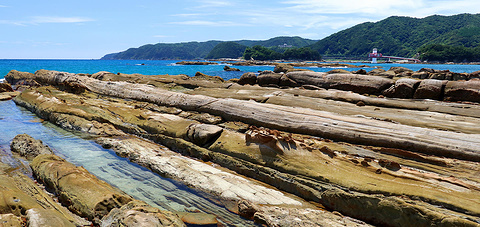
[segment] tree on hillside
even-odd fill
[[[290,60],[321,60],[321,57],[318,51],[312,50],[311,48],[305,47],[303,48],[297,48],[287,49],[283,54],[283,59]]]
[[[205,58],[209,59],[228,58],[238,58],[242,56],[247,46],[243,45],[233,42],[222,42],[214,47],[210,52]]]
[[[254,59],[255,60],[277,60],[282,59],[282,54],[281,54],[270,49],[259,45],[257,45],[252,47],[246,48],[246,49],[243,56],[246,60]]]
[[[431,44],[423,47],[419,49],[420,59],[424,61],[437,62],[476,62],[480,61],[480,47],[471,48],[462,46],[455,46],[440,44]]]

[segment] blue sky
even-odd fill
[[[0,59],[31,59],[42,58],[65,59],[97,59],[108,53],[116,52],[146,44],[194,41],[256,39],[261,40],[279,36],[299,36],[312,39],[321,39],[333,33],[363,22],[375,22],[390,16],[408,16],[420,18],[434,14],[449,15],[464,13],[480,13],[480,1],[462,0],[433,1],[429,0],[328,0],[285,0],[275,1],[241,0],[237,1],[223,0],[177,0],[173,1],[143,0],[128,1],[122,0],[41,1],[25,0],[0,0]]]

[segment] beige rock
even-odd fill
[[[100,226],[105,227],[129,226],[134,227],[170,227],[185,226],[185,224],[181,221],[179,217],[172,213],[167,211],[162,211],[156,208],[152,207],[144,202],[136,200],[134,200],[119,208],[115,208],[111,210],[108,214],[102,218]]]
[[[0,214],[0,226],[3,227],[21,227],[26,225],[22,219],[12,214]]]
[[[12,151],[20,154],[20,155],[32,160],[37,156],[41,154],[53,154],[53,152],[48,146],[44,145],[41,141],[37,140],[26,134],[22,134],[15,136],[10,145]]]
[[[76,213],[83,217],[87,217],[90,221],[96,219],[96,223],[112,209],[116,207],[120,207],[133,199],[118,189],[113,187],[105,182],[100,180],[81,167],[76,166],[55,155],[45,155],[43,154],[38,156],[32,161],[31,166],[37,178],[51,188],[58,194],[60,202]]]
[[[445,91],[445,100],[452,101],[470,101],[480,103],[480,81],[476,80],[472,80],[468,81],[450,81],[446,84]]]
[[[33,227],[42,227],[46,226],[57,227],[71,227],[75,226],[73,223],[69,222],[64,218],[50,211],[50,212],[44,209],[34,208],[27,210],[26,214],[28,222],[28,226]]]

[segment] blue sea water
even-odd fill
[[[168,74],[172,75],[185,74],[192,77],[197,72],[201,72],[208,75],[215,76],[219,76],[225,79],[239,78],[244,72],[255,72],[267,70],[273,70],[274,66],[237,66],[241,71],[237,71],[227,72],[222,69],[226,64],[212,65],[203,65],[199,66],[191,65],[175,65],[179,61],[165,60],[16,60],[4,59],[0,61],[0,80],[11,70],[15,70],[33,73],[38,70],[43,69],[60,71],[74,73],[86,73],[90,74],[102,71],[106,71],[114,73],[124,73],[128,74],[137,73],[147,75],[161,75]],[[480,65],[441,64],[376,64],[352,63],[355,65],[367,65],[373,67],[381,67],[387,70],[391,67],[400,66],[408,68],[417,71],[422,68],[431,68],[439,70],[449,70],[453,72],[468,73],[480,70]],[[305,69],[321,72],[327,72],[333,68],[309,67]],[[358,68],[344,68],[349,71],[358,70]],[[364,68],[368,71],[374,68]]]

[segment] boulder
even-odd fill
[[[9,83],[0,83],[0,93],[7,92],[14,92],[14,90],[13,89]]]
[[[141,227],[156,227],[167,226],[171,227],[182,226],[186,225],[174,214],[167,211],[162,211],[157,208],[152,207],[144,202],[142,201],[134,200],[119,208],[115,208],[110,211],[106,216],[102,218],[101,223],[102,227],[130,226]]]
[[[395,74],[409,73],[413,73],[413,70],[403,67],[392,67],[387,71],[391,71],[395,72]]]
[[[14,152],[18,153],[22,156],[25,157],[30,160],[34,159],[37,156],[41,154],[53,154],[53,151],[47,146],[43,144],[41,140],[36,140],[30,136],[26,134],[20,134],[16,136],[15,136],[10,145],[12,152]]]
[[[443,94],[444,88],[447,82],[447,81],[428,79],[421,81],[418,87],[415,91],[413,98],[416,99],[425,99],[442,100],[443,98]]]
[[[445,94],[444,99],[447,101],[465,101],[480,102],[480,81],[478,80],[471,80],[469,81],[449,81],[446,85],[445,90]]]
[[[418,71],[419,72],[425,72],[430,73],[434,73],[437,71],[435,69],[427,68],[423,68]]]
[[[398,80],[397,80],[394,85],[387,89],[382,92],[384,96],[392,98],[399,98],[408,99],[413,98],[415,91],[420,83],[422,81],[408,78],[403,78]]]
[[[377,74],[376,76],[385,77],[390,79],[396,76],[396,73],[393,71],[389,71],[391,70],[383,72]]]
[[[469,74],[465,73],[452,73],[454,72],[450,73],[451,77],[451,80],[455,81],[466,80],[469,78]]]
[[[242,75],[237,83],[241,85],[255,85],[257,82],[257,75],[256,77],[255,73],[249,72],[247,73],[245,73]]]
[[[199,79],[212,81],[217,82],[224,82],[224,79],[218,76],[211,76],[204,74],[200,72],[196,72],[195,76],[192,78],[197,79]]]
[[[446,74],[442,73],[429,73],[428,75],[428,79],[441,80],[448,80],[448,77],[447,79]]]
[[[333,69],[335,70],[328,71],[327,74],[339,74],[337,73],[344,74],[348,74],[352,72],[342,69]],[[355,73],[358,74],[360,73]]]
[[[257,77],[258,84],[261,86],[269,86],[278,87],[280,82],[280,78],[284,75],[276,73],[275,73],[271,73],[267,74],[262,74]]]
[[[27,224],[22,218],[18,217],[13,214],[0,214],[0,226],[5,227],[16,227],[27,226]]]
[[[103,181],[97,178],[82,167],[78,167],[55,155],[40,154],[29,164],[38,180],[42,182],[49,188],[53,190],[58,196],[60,202],[76,214],[94,221],[96,224],[104,216],[108,214],[113,208],[120,207],[132,201],[132,197]]]
[[[313,85],[321,88],[342,90],[351,91],[362,94],[380,94],[384,90],[388,88],[395,83],[393,80],[373,76],[354,74],[329,74],[318,72],[311,72],[305,71],[303,72],[293,72],[287,73],[288,77],[296,82],[300,85]]]
[[[277,64],[274,69],[274,72],[277,73],[287,73],[287,72],[292,70],[295,68],[292,65],[288,64],[280,63],[282,64]]]
[[[359,74],[366,75],[368,74],[366,70],[364,69],[360,69],[357,71],[352,72],[355,74]]]
[[[240,69],[227,66],[226,64],[223,69],[225,70],[223,71],[240,71]]]
[[[28,226],[39,226],[37,227],[45,226],[66,227],[75,227],[75,225],[67,220],[63,217],[53,212],[38,208],[34,208],[27,210],[26,215],[26,216],[28,220]]]
[[[410,76],[413,78],[423,79],[427,79],[429,76],[429,72],[422,71],[424,72],[415,72]]]
[[[223,130],[224,129],[220,127],[215,125],[203,124],[191,124],[187,129],[187,134],[186,132],[187,140],[188,140],[200,146],[203,146],[209,143],[212,143],[215,139],[219,137]]]
[[[476,78],[480,78],[480,70],[478,71],[476,71],[469,74],[468,77],[470,79]]]
[[[282,87],[298,87],[298,85],[295,81],[291,79],[286,75],[282,75],[280,79],[279,86]]]
[[[107,81],[117,77],[117,75],[113,73],[105,71],[101,71],[96,73],[95,73],[91,75],[91,77],[96,79],[101,80]]]
[[[386,70],[382,69],[374,69],[370,71],[369,70],[368,75],[379,75],[381,73],[386,72]]]
[[[15,70],[11,70],[4,78],[7,82],[13,85],[22,84],[22,82],[28,81],[33,79],[34,78],[34,74],[27,72],[22,72]]]

